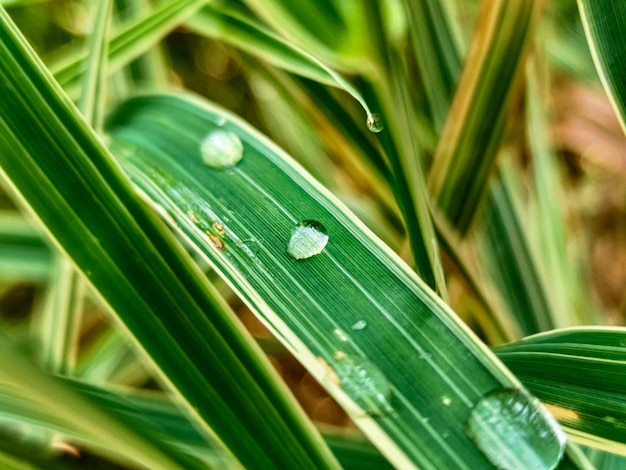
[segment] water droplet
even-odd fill
[[[448,406],[452,403],[452,400],[447,396],[442,396],[442,401],[443,405]]]
[[[532,470],[545,470],[555,468],[561,459],[564,451],[566,440],[565,435],[551,415],[543,409],[537,400],[520,390],[514,389],[500,389],[485,395],[473,408],[465,426],[466,433],[474,440],[478,447],[495,466],[505,470],[522,468]]]
[[[380,113],[372,113],[368,115],[366,123],[369,130],[374,133],[378,133],[382,131],[384,127]]]
[[[231,132],[223,130],[214,130],[206,136],[201,145],[202,156],[204,164],[211,168],[217,169],[234,167],[242,158],[243,154],[243,144],[237,135]]]
[[[334,334],[338,337],[340,341],[346,342],[349,339],[345,332],[339,328],[337,328],[334,330]]]
[[[367,322],[364,320],[359,320],[351,326],[351,329],[354,330],[362,330],[366,328],[367,326]]]
[[[321,253],[328,242],[329,237],[324,226],[321,223],[314,220],[305,220],[297,224],[288,243],[287,252],[292,258],[299,260],[308,258]]]
[[[371,416],[385,416],[390,414],[394,411],[390,403],[391,391],[391,386],[382,371],[374,364],[362,358],[347,356],[347,355],[337,360],[335,367],[335,371],[339,379],[340,384],[344,392],[362,408],[365,412]]]

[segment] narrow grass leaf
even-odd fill
[[[491,435],[494,450],[506,452],[511,459],[538,459],[548,469],[559,461],[562,443],[559,432],[535,406],[516,381],[421,280],[325,190],[279,149],[245,123],[224,110],[187,95],[152,95],[129,100],[117,110],[108,125],[113,149],[126,171],[171,224],[187,236],[282,342],[341,404],[393,465],[403,468],[488,468],[493,463],[475,443],[490,433],[481,420],[472,439],[465,428],[478,403],[498,391],[518,397],[542,431],[527,431],[527,423],[513,423],[501,437]],[[550,436],[541,453],[534,448],[544,431]],[[206,166],[229,156],[230,164],[218,169]],[[301,245],[295,253],[289,248],[295,237]]]
[[[382,19],[384,12],[382,6],[377,9],[369,9],[368,24],[371,36],[378,45],[378,64],[379,73],[371,77],[371,86],[381,109],[380,122],[377,129],[369,128],[378,135],[391,171],[393,188],[398,205],[402,212],[417,272],[430,287],[434,289],[446,300],[447,290],[437,239],[429,207],[430,203],[426,187],[426,180],[423,168],[423,150],[416,131],[419,127],[413,107],[412,87],[407,78],[408,74],[403,56],[403,40],[394,36]]]
[[[480,201],[484,195],[493,162],[498,152],[503,129],[506,122],[509,99],[513,85],[525,55],[526,45],[539,16],[542,0],[484,0],[474,37],[445,126],[442,132],[429,175],[429,186],[432,195],[441,210],[461,233],[465,233],[470,226]]]
[[[108,55],[108,33],[111,17],[113,0],[100,0],[95,3],[92,25],[92,34],[90,35],[86,65],[82,86],[81,95],[78,106],[87,123],[96,129],[100,129],[103,119],[103,107],[106,96],[106,70]]]
[[[501,159],[499,177],[492,180],[490,191],[485,202],[481,229],[476,231],[477,241],[476,247],[484,269],[503,303],[502,307],[509,312],[511,320],[516,322],[516,330],[524,336],[555,328],[549,298],[549,285],[544,283],[536,263],[536,258],[533,254],[528,229],[528,213],[525,209],[519,176],[519,168],[509,160],[510,154]]]
[[[175,0],[173,1],[162,1],[142,15],[132,20],[113,33],[109,45],[107,71],[111,73],[117,71],[152,48],[169,33],[199,10],[208,0]],[[71,50],[67,51],[56,60],[49,64],[50,69],[59,83],[71,97],[78,96],[81,79],[88,53],[86,48],[73,46]]]
[[[199,34],[208,36],[238,48],[270,64],[318,82],[342,89],[356,99],[366,112],[366,120],[370,118],[372,113],[360,92],[344,77],[302,49],[282,38],[261,24],[233,10],[224,9],[217,6],[207,5],[192,17],[187,23],[190,28]]]
[[[0,341],[0,381],[14,390],[15,395],[29,399],[47,412],[53,420],[65,423],[95,437],[105,446],[135,463],[156,469],[185,468],[186,460],[165,446],[159,447],[136,428],[132,429],[96,406],[90,401],[81,397],[58,381],[40,371],[15,352],[4,336]],[[0,410],[2,415],[4,410]]]
[[[431,118],[436,129],[441,130],[446,120],[450,104],[457,82],[462,70],[461,55],[454,37],[452,22],[456,19],[451,15],[449,3],[435,0],[426,0],[414,1],[405,0],[404,3],[412,26],[409,31],[409,37],[413,53],[419,68],[420,76],[429,105]]]
[[[626,3],[607,0],[578,0],[578,4],[582,21],[596,68],[622,126],[622,128],[626,133],[626,89],[624,85],[626,78],[626,38],[623,33],[626,20]]]
[[[205,433],[214,431],[244,466],[258,465],[268,468],[302,465],[333,467],[335,461],[265,358],[225,303],[154,214],[139,199],[130,184],[91,129],[87,127],[68,98],[54,81],[5,12],[0,8],[0,81],[5,87],[0,110],[0,167],[54,238],[111,306],[121,323],[136,339],[164,380],[178,392],[181,404]]]
[[[547,100],[547,93],[540,89],[540,79],[538,71],[538,62],[528,61],[526,74],[527,80],[526,98],[527,102],[527,137],[531,154],[534,180],[534,190],[537,214],[537,223],[532,225],[537,227],[534,239],[538,240],[532,246],[538,273],[544,285],[549,285],[549,295],[545,298],[550,304],[550,310],[553,325],[557,328],[563,328],[577,323],[578,316],[574,308],[576,298],[574,293],[584,291],[584,287],[575,284],[576,277],[568,263],[566,252],[564,201],[564,195],[556,157],[549,143],[546,109],[541,104]]]
[[[350,29],[341,13],[342,8],[330,0],[315,1],[311,0],[304,0],[296,4],[282,0],[261,1],[257,0],[246,0],[245,2],[259,17],[283,36],[293,42],[324,62],[334,66],[343,67],[360,65],[353,60],[349,62],[341,55],[342,49],[346,48],[349,44]]]
[[[51,250],[42,239],[40,232],[19,213],[11,211],[0,211],[0,280],[18,282],[33,282],[38,283],[48,279],[51,262]]]

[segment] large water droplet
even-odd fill
[[[297,224],[288,243],[287,252],[292,258],[299,260],[309,258],[322,252],[328,241],[329,237],[324,226],[321,223],[314,220],[305,220]]]
[[[335,367],[335,371],[339,379],[339,382],[344,392],[353,400],[368,414],[372,416],[385,416],[390,414],[394,411],[390,403],[391,391],[391,386],[387,379],[381,370],[374,364],[365,359],[344,355],[337,359]]]
[[[373,113],[368,115],[366,123],[369,130],[374,133],[379,133],[384,129],[384,125],[382,121],[381,115],[378,113]]]
[[[237,135],[229,131],[219,129],[212,131],[206,136],[201,145],[201,151],[204,164],[211,168],[217,169],[233,167],[243,158],[243,144]]]
[[[466,433],[474,440],[478,447],[496,467],[506,470],[514,470],[522,468],[530,470],[547,470],[555,468],[561,459],[565,448],[566,437],[552,416],[540,406],[539,401],[518,389],[500,389],[486,395],[474,406],[466,423]]]

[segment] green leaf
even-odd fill
[[[624,85],[626,76],[626,39],[623,33],[626,20],[626,4],[622,2],[616,2],[609,0],[578,0],[578,3],[582,21],[595,65],[607,93],[624,131],[626,132],[626,86]]]
[[[15,212],[0,211],[0,280],[5,281],[11,281],[15,282],[24,281],[40,282],[48,279],[51,260],[51,254],[50,249],[41,238],[40,231],[27,222],[23,217]]]
[[[114,113],[109,126],[113,149],[125,170],[172,224],[187,236],[273,332],[347,411],[393,465],[403,468],[480,468],[492,466],[465,431],[474,406],[495,391],[519,386],[439,298],[406,266],[323,188],[269,141],[227,111],[185,95],[153,95],[130,100]],[[544,459],[533,448],[540,436],[514,427],[493,444],[499,452],[513,439],[512,455],[519,458]],[[329,238],[311,235],[310,258],[297,260],[288,255],[291,234],[314,228],[322,224]],[[559,432],[528,402],[543,429],[553,437]],[[236,165],[217,169],[211,166],[227,157]],[[548,454],[561,455],[556,441],[548,441]]]
[[[509,312],[509,321],[518,338],[554,328],[553,316],[549,299],[549,285],[544,283],[539,271],[529,238],[528,214],[525,210],[520,178],[520,168],[511,161],[510,155],[504,155],[501,159],[499,177],[492,180],[490,192],[487,196],[483,214],[483,226],[477,232],[477,250],[482,262],[481,267],[494,286],[502,303],[502,308]]]
[[[234,463],[228,454],[224,453],[217,442],[211,442],[207,446],[206,437],[199,433],[165,394],[157,392],[138,392],[122,388],[115,391],[79,381],[64,378],[61,383],[83,398],[89,400],[112,415],[123,418],[126,423],[133,423],[133,427],[151,430],[160,442],[165,445],[174,441],[186,452],[191,454],[201,449],[203,455],[197,456],[213,468],[230,468]],[[20,398],[7,389],[1,389],[0,394],[0,407],[3,418],[10,420],[25,420],[34,425],[44,427],[65,434],[91,448],[98,449],[99,443],[96,436],[66,422],[60,422],[53,417],[46,408],[39,408],[35,403]],[[386,469],[391,468],[379,452],[366,440],[360,435],[354,432],[325,430],[324,438],[346,470],[367,468]]]
[[[404,3],[412,26],[409,30],[409,37],[415,58],[419,68],[420,76],[428,102],[433,123],[436,129],[441,130],[448,114],[450,104],[462,67],[460,52],[453,34],[453,18],[450,11],[451,7],[450,3],[433,0],[427,0],[411,1],[405,0]]]
[[[87,68],[84,75],[81,97],[78,106],[85,119],[92,127],[99,129],[103,120],[103,108],[106,96],[106,67],[108,55],[108,30],[111,19],[111,13],[113,4],[113,0],[99,0],[94,8],[93,31],[90,37],[87,58]]]
[[[549,124],[547,118],[547,110],[541,103],[548,101],[548,90],[540,90],[541,80],[538,71],[539,62],[529,61],[527,65],[527,89],[526,93],[527,111],[527,136],[531,155],[534,180],[534,192],[536,204],[536,223],[526,223],[531,229],[535,227],[534,236],[533,253],[539,278],[550,294],[545,297],[549,304],[552,323],[557,329],[583,323],[581,316],[575,309],[577,303],[584,303],[578,299],[584,296],[584,287],[576,275],[576,270],[572,268],[566,253],[565,196],[561,181],[563,180],[556,156],[549,142]]]
[[[461,233],[465,233],[469,227],[486,188],[493,162],[499,149],[502,132],[506,122],[509,98],[525,54],[526,45],[539,16],[542,2],[523,0],[484,0],[472,45],[444,128],[435,154],[429,177],[429,189],[441,210]]]
[[[384,21],[385,9],[382,3],[378,8],[369,10],[368,19],[368,26],[370,34],[378,45],[378,73],[368,77],[381,110],[380,122],[375,130],[370,125],[370,130],[377,133],[392,175],[391,183],[398,205],[402,212],[417,272],[431,288],[436,289],[443,299],[447,300],[447,290],[439,248],[429,207],[430,203],[426,188],[423,158],[423,149],[417,132],[419,125],[413,106],[412,86],[408,79],[408,72],[404,58],[404,43],[402,36],[396,37],[393,30]]]
[[[14,395],[29,400],[48,413],[52,420],[60,422],[86,433],[99,441],[101,445],[118,455],[122,455],[135,463],[157,469],[176,468],[185,468],[188,460],[168,446],[157,446],[149,433],[127,426],[122,422],[94,405],[91,401],[80,396],[53,378],[41,372],[13,350],[6,339],[3,336],[0,340],[0,379],[5,387],[12,389]],[[6,410],[0,410],[0,414],[4,415]]]
[[[282,35],[321,60],[335,67],[342,68],[363,70],[369,67],[367,50],[357,39],[361,30],[357,21],[361,16],[363,6],[361,1],[351,2],[347,7],[344,2],[337,2],[330,0],[304,0],[296,4],[285,0],[246,0],[245,3],[263,20]]]
[[[499,347],[494,350],[498,356],[535,395],[543,401],[573,439],[587,445],[626,455],[626,329],[617,327],[579,327],[552,331],[531,336],[515,343]]]
[[[204,433],[217,432],[221,440],[244,466],[283,467],[296,465],[334,467],[334,460],[264,356],[224,302],[154,214],[140,199],[93,131],[87,126],[21,35],[4,10],[0,9],[0,82],[4,87],[0,111],[0,165],[14,186],[42,221],[51,235],[111,306],[120,322],[136,339],[164,380],[177,391],[185,409]]]
[[[173,1],[162,1],[155,7],[129,22],[113,33],[108,48],[108,57],[107,72],[112,73],[117,71],[147,51],[160,41],[170,32],[201,8],[208,0],[175,0]],[[50,69],[59,83],[70,96],[77,96],[79,92],[80,80],[84,71],[88,53],[87,49],[80,47],[76,47],[62,55],[50,64]]]
[[[356,99],[366,112],[366,121],[372,114],[367,103],[360,93],[349,81],[314,57],[271,31],[259,23],[234,11],[222,8],[218,6],[207,5],[191,18],[187,23],[190,28],[197,33],[208,36],[238,48],[270,64],[321,83],[342,89]]]

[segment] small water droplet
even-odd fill
[[[384,127],[380,113],[372,113],[368,115],[366,123],[369,130],[374,133],[378,133],[382,131]]]
[[[344,392],[351,398],[370,416],[385,416],[391,414],[394,410],[390,403],[391,391],[391,386],[383,373],[376,365],[365,359],[346,355],[337,361],[335,367],[335,372],[339,378],[340,384]]]
[[[349,339],[345,332],[339,328],[337,328],[334,330],[334,334],[338,337],[340,341],[346,342]]]
[[[305,259],[321,253],[328,242],[329,237],[324,226],[321,223],[314,220],[305,220],[297,224],[292,234],[287,247],[287,253],[293,258],[297,260]]]
[[[465,430],[489,460],[497,467],[505,470],[522,468],[532,470],[545,470],[555,468],[561,459],[565,448],[566,437],[552,416],[542,408],[537,400],[520,390],[514,389],[500,389],[486,395],[473,407],[465,426]]]
[[[452,402],[452,400],[447,396],[442,396],[442,402],[444,406],[449,406]]]
[[[204,164],[213,169],[229,168],[234,166],[243,158],[243,144],[237,135],[231,132],[224,130],[214,130],[206,136],[201,145],[201,151]]]
[[[359,320],[351,326],[351,329],[354,330],[362,330],[366,328],[367,326],[367,322],[364,320]]]

